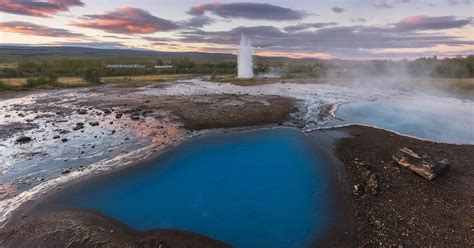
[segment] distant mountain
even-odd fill
[[[156,57],[179,58],[189,57],[190,58],[211,58],[230,59],[234,59],[237,57],[233,54],[213,53],[191,52],[164,52],[148,50],[122,49],[106,49],[82,47],[66,46],[26,46],[4,45],[0,45],[0,56],[4,56],[8,55],[13,56],[21,56],[23,57],[43,55],[80,55],[89,56],[87,55],[96,56],[115,56],[138,57]]]

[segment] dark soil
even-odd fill
[[[24,216],[13,225],[0,230],[0,247],[33,247],[37,248],[42,247],[131,247],[175,247],[179,248],[196,247],[210,248],[219,247],[230,247],[222,242],[189,232],[173,230],[161,230],[145,232],[136,232],[114,221],[89,212],[68,210],[69,211],[53,211],[41,213],[36,213],[35,216]]]
[[[177,116],[179,121],[182,122],[186,129],[197,130],[213,128],[223,128],[253,126],[272,124],[280,124],[289,120],[290,114],[297,111],[296,100],[277,96],[259,96],[243,95],[221,94],[222,95],[162,96],[157,97],[143,96],[139,98],[125,96],[96,99],[89,99],[80,103],[82,104],[102,108],[119,108],[125,113],[137,117],[141,114],[149,112],[151,113],[155,110],[166,110]]]
[[[37,128],[38,126],[37,124],[25,122],[23,123],[17,122],[6,125],[0,125],[0,140],[2,140],[13,136],[18,133],[21,133],[25,131]],[[3,118],[8,118],[6,117],[0,117]]]
[[[343,138],[336,145],[337,155],[344,164],[345,186],[349,197],[350,207],[354,221],[354,247],[474,247],[474,146],[445,144],[419,140],[394,134],[390,132],[373,128],[360,126],[342,128],[352,134],[352,138]],[[449,160],[451,167],[444,175],[429,181],[398,165],[391,158],[398,148],[407,147],[418,152],[423,152],[435,158],[445,158]]]

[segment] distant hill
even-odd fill
[[[23,57],[47,55],[61,55],[65,56],[70,55],[81,56],[79,55],[88,56],[115,56],[138,57],[156,57],[179,58],[187,57],[194,58],[203,58],[226,59],[234,59],[237,57],[233,54],[213,53],[191,52],[164,52],[148,50],[122,49],[106,49],[82,47],[64,46],[24,46],[4,45],[0,45],[0,56],[18,56]]]

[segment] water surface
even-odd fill
[[[137,230],[144,231],[158,228],[175,229],[190,231],[220,240],[237,247],[306,247],[323,234],[329,224],[332,213],[329,204],[331,203],[329,170],[327,162],[312,140],[296,129],[281,128],[244,133],[219,135],[195,139],[185,143],[142,166],[132,167],[87,181],[56,200],[62,207],[75,207],[91,209],[117,220]]]
[[[376,126],[382,128],[392,130],[403,134],[441,142],[456,143],[474,144],[474,106],[465,104],[455,104],[437,103],[430,101],[395,101],[386,100],[382,101],[368,101],[354,102],[341,105],[335,115],[345,121],[335,120],[329,124],[343,124],[356,123]]]

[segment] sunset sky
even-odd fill
[[[474,54],[474,10],[471,0],[343,0],[321,1],[314,0],[238,1],[148,0],[131,1],[121,0],[0,0],[0,44],[5,45],[67,45],[106,48],[123,48],[146,49],[161,51],[193,51],[235,53],[242,32],[250,36],[256,53],[261,55],[276,56],[359,59],[389,58],[397,59],[436,55],[440,57]]]

